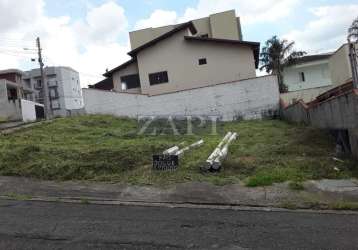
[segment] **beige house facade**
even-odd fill
[[[242,35],[240,19],[236,14],[234,10],[229,10],[229,11],[213,14],[207,17],[198,19],[192,21],[198,32],[197,35],[202,37],[217,38],[236,40],[242,40]],[[133,50],[168,32],[179,26],[181,24],[154,28],[150,28],[134,31],[129,33],[131,48]]]
[[[222,83],[248,79],[256,77],[256,69],[258,65],[260,44],[256,42],[242,41],[241,27],[239,18],[235,16],[235,11],[228,11],[182,24],[156,28],[151,28],[130,33],[130,37],[132,49],[128,54],[133,58],[129,61],[105,73],[104,76],[113,79],[113,91],[149,95],[157,95],[179,91],[215,85]]]

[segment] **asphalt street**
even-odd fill
[[[5,201],[0,200],[0,249],[358,249],[358,215],[285,212],[241,211],[212,209],[151,207],[108,205],[97,205],[48,202]]]

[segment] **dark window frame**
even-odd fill
[[[60,110],[61,108],[61,102],[60,104],[59,100],[54,99],[52,102],[52,100],[50,100],[50,106],[51,110]],[[56,101],[58,103],[58,107],[53,107],[53,102],[54,101]]]
[[[149,82],[151,86],[154,85],[169,83],[168,71],[162,71],[160,72],[150,73],[149,76]]]
[[[51,92],[51,90],[54,90],[55,94],[55,96],[51,96],[51,93],[49,93],[49,96],[51,100],[54,100],[59,99],[59,94],[57,86],[52,86],[50,87],[49,88],[49,92]]]
[[[36,79],[35,86],[36,89],[42,89],[43,87],[42,80],[40,79]]]
[[[305,82],[306,81],[304,72],[300,72],[300,78],[301,82]]]
[[[198,61],[199,65],[206,65],[207,63],[207,58],[200,58]]]
[[[139,88],[141,87],[140,82],[139,74],[133,74],[129,75],[125,75],[120,77],[121,81],[121,83],[126,83],[126,89],[132,89]]]

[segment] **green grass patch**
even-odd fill
[[[3,117],[0,117],[0,123],[4,123],[7,122],[7,119]]]
[[[358,210],[358,202],[350,202],[340,201],[342,202],[338,202],[330,204],[329,204],[328,208],[334,210]]]
[[[128,183],[139,185],[167,185],[192,181],[209,182],[219,185],[232,184],[246,179],[248,186],[257,186],[270,185],[277,182],[292,181],[300,182],[309,179],[357,177],[356,162],[347,158],[341,162],[333,161],[335,145],[334,140],[326,133],[316,129],[288,124],[279,120],[227,122],[218,124],[218,135],[212,135],[210,123],[200,127],[195,126],[193,135],[186,135],[187,130],[186,122],[175,122],[176,126],[180,136],[174,134],[170,126],[165,122],[159,122],[152,125],[146,134],[138,134],[140,127],[136,120],[97,115],[57,119],[52,122],[25,129],[10,135],[0,135],[0,175],[33,177],[48,180],[85,180]],[[180,161],[180,168],[174,172],[156,172],[151,170],[151,160],[153,155],[180,143],[187,145],[203,138],[206,143],[201,147],[185,154]],[[223,166],[223,170],[219,173],[213,174],[202,174],[199,169],[227,131],[239,132],[239,138],[230,147],[229,155]],[[157,135],[151,133],[156,129]],[[334,168],[341,169],[337,172]]]
[[[28,195],[13,193],[7,193],[4,195],[10,198],[10,199],[22,201],[23,200],[28,200],[32,199],[32,196]]]

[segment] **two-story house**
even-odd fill
[[[300,99],[306,102],[312,101],[319,95],[337,86],[348,82],[352,80],[352,70],[350,62],[348,44],[344,44],[333,52],[329,53],[308,55],[297,59],[295,63],[283,69],[283,82],[288,88],[288,93],[281,94],[281,97],[285,102],[290,103]]]
[[[130,60],[104,74],[107,78],[112,79],[114,91],[120,92],[155,95],[208,86],[257,77],[255,68],[258,68],[260,44],[256,42],[243,41],[242,36],[240,20],[236,15],[234,10],[231,10],[181,24],[155,28],[151,28],[130,32],[131,51],[127,54],[131,56]]]

